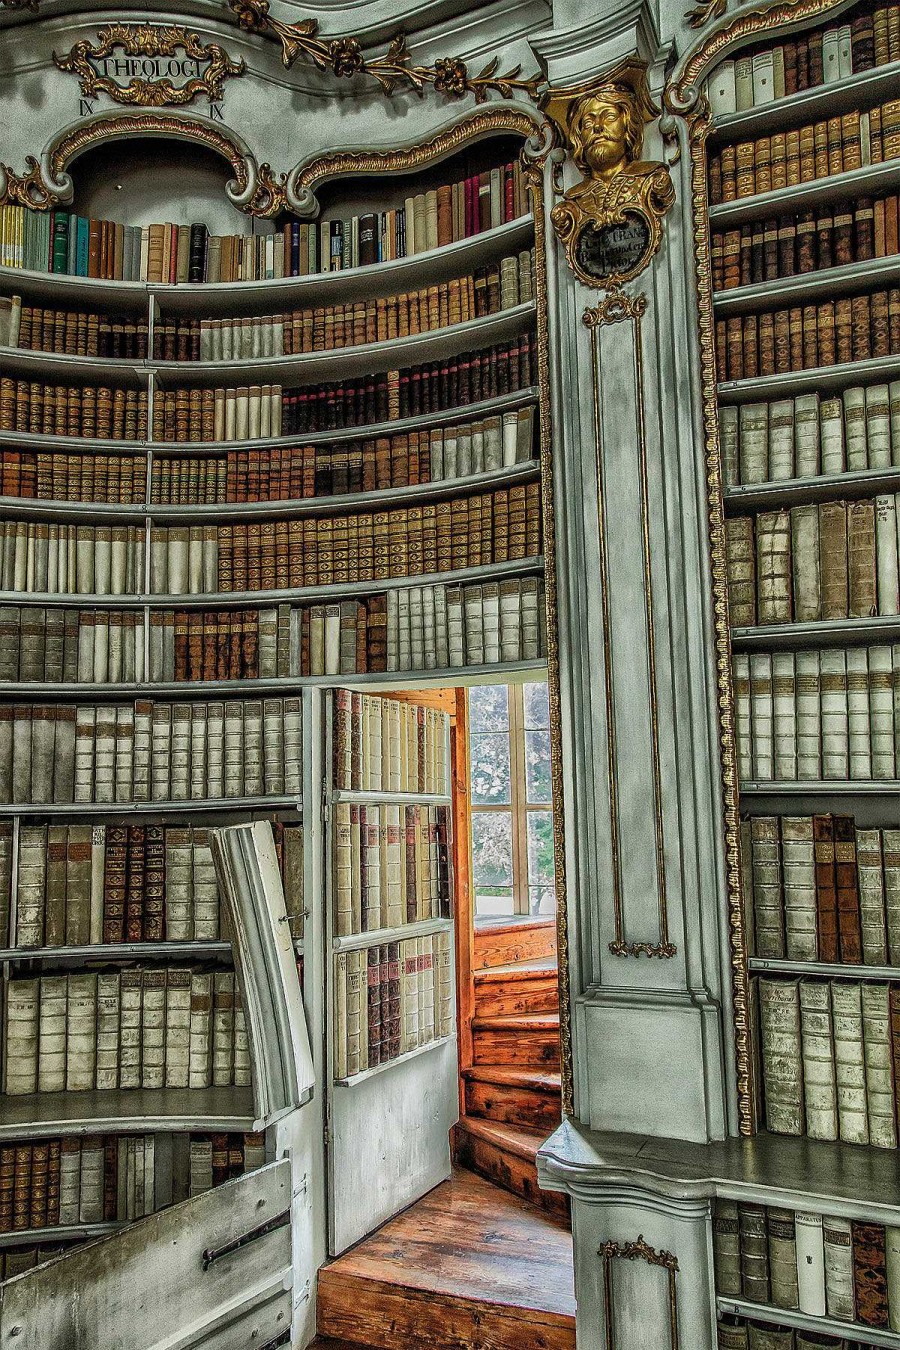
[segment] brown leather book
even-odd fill
[[[858,885],[855,822],[852,817],[834,816],[833,821],[840,960],[845,963],[859,964],[862,960],[861,920]]]
[[[103,942],[108,943],[124,942],[128,830],[125,826],[109,825],[106,830],[103,912]]]
[[[145,870],[145,826],[128,826],[127,885],[126,912],[126,942],[140,942],[143,937],[144,874]]]
[[[146,825],[145,831],[144,901],[143,910],[143,941],[161,941],[164,934],[165,880],[165,845],[164,828],[159,825]]]
[[[839,961],[837,880],[836,876],[834,830],[833,821],[831,815],[818,815],[813,817],[813,828],[816,888],[816,918],[818,957],[820,961],[833,963]]]
[[[857,1321],[872,1327],[886,1327],[889,1323],[884,1227],[878,1224],[863,1223],[855,1220],[851,1222],[854,1283]]]

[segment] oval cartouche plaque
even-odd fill
[[[624,212],[624,222],[599,226],[587,224],[579,234],[576,246],[576,262],[584,273],[599,281],[630,273],[639,267],[650,246],[650,230],[642,216],[634,212]]]

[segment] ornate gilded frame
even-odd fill
[[[104,93],[120,104],[143,107],[180,106],[191,102],[201,94],[211,101],[223,99],[225,79],[242,76],[247,69],[244,60],[233,61],[219,43],[204,44],[199,34],[182,25],[132,24],[114,22],[100,29],[96,42],[86,39],[78,41],[64,57],[53,51],[53,60],[58,69],[78,76],[82,95],[88,98]],[[174,56],[179,48],[190,58],[200,63],[209,63],[207,69],[178,88],[167,76],[149,79],[136,75],[124,86],[97,71],[92,62],[109,56],[119,46],[127,56]]]
[[[718,61],[777,29],[782,32],[813,23],[849,7],[853,0],[775,0],[770,4],[719,17],[718,0],[686,12],[692,26],[700,26],[712,17],[719,20],[687,51],[675,69],[664,91],[663,102],[668,113],[684,119],[691,159],[691,198],[697,289],[709,533],[711,551],[716,673],[719,716],[720,767],[724,806],[726,878],[733,995],[739,1130],[744,1136],[754,1134],[756,1126],[752,1084],[752,1036],[740,864],[740,818],[731,663],[731,645],[727,590],[724,497],[720,457],[707,187],[707,140],[712,129],[711,110],[700,84]]]
[[[663,1268],[668,1274],[668,1302],[670,1345],[666,1350],[679,1350],[676,1279],[679,1268],[677,1257],[671,1252],[655,1249],[644,1241],[642,1234],[636,1240],[623,1243],[608,1240],[598,1251],[602,1264],[605,1344],[608,1350],[615,1350],[615,1329],[613,1283],[613,1264],[614,1260],[643,1261],[649,1265]]]

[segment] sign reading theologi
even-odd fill
[[[131,25],[116,23],[99,30],[95,41],[87,39],[76,43],[66,56],[52,55],[59,70],[77,75],[84,98],[106,94],[119,104],[144,107],[178,106],[190,103],[199,95],[218,103],[223,97],[225,79],[243,74],[246,66],[243,60],[233,61],[219,44],[203,44],[200,35],[181,26]]]

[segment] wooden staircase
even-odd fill
[[[575,1350],[575,1309],[571,1235],[556,1219],[468,1171],[458,1170],[453,1177],[319,1272],[317,1303],[318,1346],[332,1350],[420,1348],[430,1350]]]
[[[476,930],[474,950],[474,1014],[472,1022],[472,1065],[462,1069],[465,1109],[455,1132],[455,1151],[459,1163],[557,1216],[568,1218],[567,1198],[539,1189],[535,1163],[537,1150],[561,1119],[560,1090],[559,1013],[554,923],[524,920]]]

